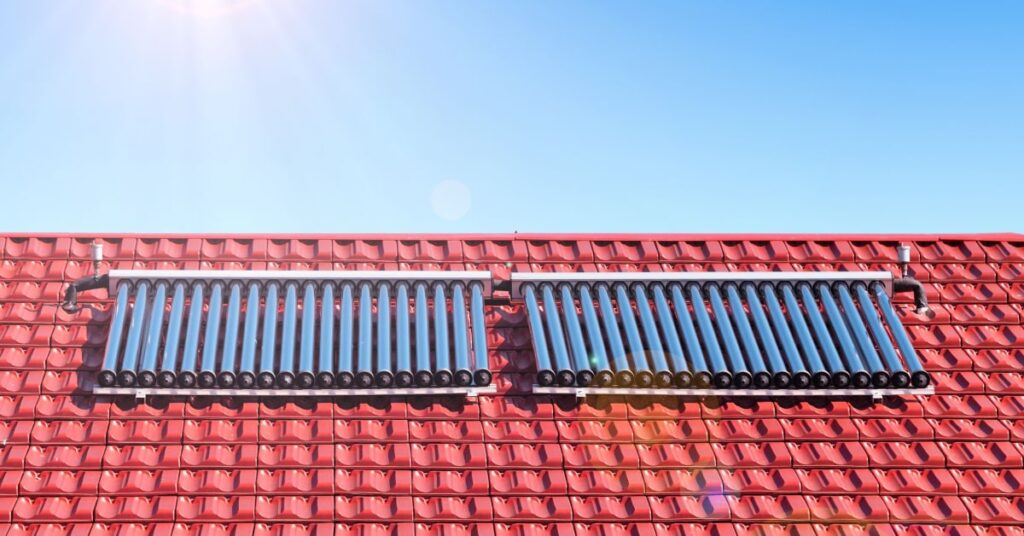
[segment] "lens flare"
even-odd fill
[[[181,15],[198,18],[221,18],[231,16],[242,12],[256,5],[259,0],[157,0],[158,4]]]

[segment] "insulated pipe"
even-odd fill
[[[136,366],[144,332],[148,300],[148,283],[144,281],[137,284],[136,295],[126,341],[124,354],[121,365],[121,369],[118,373],[118,385],[128,387],[134,385],[136,380]]]
[[[654,373],[649,366],[639,332],[632,306],[624,284],[619,283],[614,286],[619,312],[630,350],[630,355],[632,363],[632,368],[635,372],[635,385],[639,387],[651,387],[654,383]]]
[[[468,386],[472,384],[473,378],[469,363],[469,337],[466,313],[467,312],[462,283],[454,283],[452,289],[452,311],[455,364],[454,381],[457,386]]]
[[[219,387],[224,388],[234,387],[236,382],[236,366],[237,348],[241,303],[241,283],[231,282],[223,342],[223,348],[217,380]]]
[[[818,346],[824,354],[825,360],[831,374],[832,386],[839,388],[848,387],[851,383],[851,374],[845,366],[836,350],[836,346],[820,312],[817,305],[817,301],[811,291],[811,284],[802,281],[798,286],[806,313],[810,320]],[[800,309],[790,309],[792,318],[796,318],[799,314]]]
[[[583,316],[596,370],[594,381],[598,387],[608,387],[614,385],[615,377],[610,365],[605,347],[600,325],[594,305],[594,301],[587,284],[580,284],[578,292]]]
[[[373,325],[372,304],[371,283],[365,282],[360,284],[359,313],[358,364],[355,376],[355,387],[360,388],[368,388],[372,386],[374,381],[372,360],[373,356]]]
[[[411,359],[409,329],[409,305],[408,284],[400,281],[396,286],[396,361],[395,386],[404,388],[413,386],[414,382]]]
[[[872,287],[879,306],[889,325],[890,330],[898,345],[911,375],[911,385],[916,388],[923,388],[928,386],[930,382],[930,376],[924,369],[906,333],[904,326],[893,308],[883,285],[875,283]]]
[[[630,367],[627,354],[622,341],[616,315],[611,300],[607,285],[600,283],[597,287],[602,322],[607,336],[615,371],[615,385],[622,387],[632,386],[636,377]]]
[[[377,337],[376,360],[374,381],[376,386],[385,388],[393,385],[394,377],[391,355],[391,332],[390,325],[391,315],[389,283],[383,282],[378,285],[377,308]]]
[[[169,388],[175,385],[176,376],[175,369],[177,361],[180,341],[185,299],[185,282],[177,282],[174,286],[174,292],[169,319],[163,356],[157,378],[157,383],[160,387]]]
[[[453,380],[451,369],[451,358],[449,348],[449,337],[447,303],[444,291],[444,284],[440,282],[434,284],[434,296],[433,300],[434,312],[435,341],[436,357],[436,370],[434,374],[434,381],[437,386],[446,387],[452,384]]]
[[[754,323],[765,355],[768,368],[772,374],[771,385],[776,388],[786,388],[791,385],[793,371],[807,373],[800,367],[788,367],[783,360],[778,344],[770,326],[759,297],[757,287],[752,283],[745,283],[743,286],[747,300],[747,304],[754,319]],[[799,361],[793,364],[799,365]]]
[[[430,386],[434,380],[430,359],[430,339],[429,310],[427,298],[427,285],[423,282],[417,282],[415,286],[415,311],[416,361],[415,384],[420,387]]]
[[[666,343],[671,361],[672,368],[675,372],[673,382],[675,386],[683,388],[689,387],[692,383],[692,373],[687,367],[679,336],[675,326],[675,320],[670,310],[662,285],[654,285],[652,291],[660,327]]]
[[[851,385],[855,388],[867,388],[871,383],[871,377],[856,345],[833,297],[830,286],[822,282],[817,287],[819,297],[829,318],[832,329],[839,341],[846,359],[847,365],[852,372],[852,378]]]
[[[904,272],[904,277],[898,278],[893,281],[893,293],[906,292],[913,292],[915,305],[915,312],[919,314],[927,314],[931,313],[927,298],[927,294],[922,283],[911,277],[907,277]]]
[[[122,282],[118,286],[113,316],[101,371],[98,377],[98,383],[102,386],[107,387],[114,386],[117,382],[117,368],[122,339],[124,334],[125,322],[127,316],[129,287],[128,283]]]
[[[853,301],[846,284],[840,283],[837,288],[844,315],[852,331],[861,354],[868,370],[871,374],[871,383],[873,387],[880,388],[890,386],[890,375],[885,369],[876,351],[872,340],[862,319],[861,315]]]
[[[779,299],[773,284],[763,284],[761,288],[769,313],[771,325],[774,329],[784,354],[785,369],[792,373],[790,386],[800,389],[808,388],[814,379],[802,360],[799,349],[780,305]],[[828,375],[824,372],[819,360],[819,365],[817,370],[826,375],[820,387],[828,386]]]
[[[788,314],[798,338],[805,358],[811,373],[811,387],[822,388],[832,385],[838,387],[844,387],[849,384],[849,374],[841,370],[835,378],[822,361],[810,329],[805,321],[803,312],[793,290],[793,286],[787,283],[781,286]],[[777,313],[773,312],[773,321],[778,329],[786,324],[785,318],[781,316],[781,311],[779,311],[780,318],[775,318]],[[834,350],[830,346],[825,349],[826,354]],[[766,293],[773,292],[770,286],[766,286]],[[774,302],[769,300],[770,305]]]
[[[713,374],[713,385],[718,388],[727,388],[733,385],[733,373],[726,364],[722,350],[719,344],[717,334],[714,328],[698,283],[693,283],[688,286],[690,300],[697,320],[704,346],[708,351],[708,356]],[[677,313],[684,315],[686,310],[685,304],[683,308],[677,308]],[[683,322],[685,330],[688,324]],[[689,346],[693,349],[697,346]]]
[[[316,378],[316,385],[321,388],[328,388],[333,386],[335,382],[334,353],[334,284],[326,283],[323,287],[321,301],[319,355]]]
[[[473,349],[475,361],[474,379],[475,385],[484,386],[490,385],[492,378],[488,362],[487,337],[484,310],[483,285],[478,282],[472,282],[470,286],[471,298],[471,310],[473,345]]]
[[[547,327],[550,332],[550,338],[557,368],[557,381],[560,386],[572,386],[575,382],[575,376],[565,342],[565,338],[558,312],[558,307],[554,297],[552,285],[544,283],[541,287],[544,303],[544,311]]]
[[[223,284],[219,281],[213,283],[211,287],[203,344],[203,351],[200,371],[198,377],[198,386],[202,388],[213,388],[216,384],[216,375],[218,351],[219,344],[223,294]]]
[[[295,386],[295,361],[297,318],[298,310],[297,283],[287,282],[285,288],[285,298],[282,323],[280,355],[279,365],[276,380],[276,384],[279,388],[288,389]]]
[[[578,386],[585,387],[590,386],[594,378],[594,373],[588,357],[588,352],[584,340],[574,299],[571,292],[570,284],[564,283],[559,286],[562,303],[562,310],[572,354],[576,373],[575,381]]]
[[[338,368],[335,377],[335,383],[340,388],[349,388],[354,384],[355,378],[353,366],[353,355],[355,346],[354,325],[353,285],[349,283],[343,283],[340,288],[341,295],[340,300],[339,329],[339,347]]]
[[[757,388],[768,388],[772,383],[772,374],[769,373],[756,337],[751,326],[736,284],[728,283],[725,287],[730,305],[731,313],[740,336],[740,341],[753,375],[752,385]]]
[[[256,382],[256,350],[258,326],[260,311],[260,289],[258,283],[249,283],[242,340],[241,360],[237,382],[239,388],[252,388]]]
[[[295,379],[296,388],[307,389],[314,386],[316,378],[314,374],[315,370],[314,365],[316,325],[316,286],[312,283],[305,283],[302,304],[301,334],[298,372]]]
[[[542,386],[549,386],[556,383],[556,374],[552,365],[548,349],[544,326],[540,312],[535,291],[533,285],[527,284],[524,288],[524,300],[529,320],[530,330],[533,341],[534,351],[538,364],[537,383]]]
[[[266,288],[264,311],[263,332],[261,346],[260,371],[256,378],[256,383],[259,388],[268,389],[274,386],[276,377],[274,372],[275,367],[278,303],[278,283],[270,282]]]
[[[642,285],[636,283],[633,287],[634,299],[641,322],[644,338],[650,351],[650,360],[655,371],[654,384],[658,387],[672,387],[674,375],[667,362],[665,353],[650,305],[648,297]]]
[[[882,324],[865,284],[858,282],[853,285],[859,305],[874,338],[881,350],[886,363],[892,372],[891,379],[892,386],[896,388],[904,388],[910,384],[910,375],[904,368],[889,338],[888,334]]]
[[[160,346],[166,302],[167,283],[161,282],[156,285],[154,295],[150,309],[145,338],[142,351],[142,359],[137,379],[138,384],[143,387],[150,387],[156,384],[157,355]]]
[[[682,293],[682,286],[674,282],[669,288],[675,310],[677,326],[681,331],[687,352],[689,356],[689,368],[692,372],[692,385],[701,388],[709,387],[714,382],[714,377],[706,361],[686,300]],[[703,308],[703,301],[698,302]]]
[[[196,366],[200,333],[202,323],[204,295],[204,282],[195,282],[193,286],[188,315],[188,321],[182,357],[182,365],[177,377],[177,382],[180,387],[190,388],[196,385]]]
[[[750,386],[753,378],[745,363],[740,345],[736,337],[718,287],[717,285],[712,284],[707,287],[710,302],[715,315],[715,323],[726,348],[726,353],[729,359],[729,366],[732,373],[733,385],[738,388],[746,388]]]

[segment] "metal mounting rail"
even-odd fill
[[[116,387],[95,387],[91,393],[95,395],[126,395],[133,396],[137,399],[144,399],[151,396],[229,397],[329,397],[374,396],[419,396],[442,395],[461,395],[472,399],[480,395],[497,393],[497,386],[491,386],[457,387],[394,388],[352,389],[236,389],[156,388]]]
[[[859,389],[667,389],[596,387],[558,387],[534,385],[531,390],[535,394],[552,394],[573,395],[579,398],[594,395],[657,396],[720,397],[768,398],[773,397],[830,397],[834,398],[851,397],[870,397],[877,399],[885,396],[934,395],[934,387],[919,388]]]
[[[789,271],[767,272],[710,272],[531,272],[513,272],[510,277],[512,298],[523,298],[523,292],[521,288],[524,284],[600,282],[617,283],[723,282],[810,282],[837,282],[841,281],[882,282],[889,291],[894,275],[889,271],[863,271],[805,272]]]

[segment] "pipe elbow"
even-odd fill
[[[70,283],[65,291],[61,306],[63,310],[69,313],[76,313],[80,308],[78,305],[78,294],[81,292],[100,288],[104,288],[108,285],[109,279],[108,274],[98,275],[92,275],[80,278]]]
[[[923,284],[919,281],[911,277],[901,277],[893,280],[893,287],[894,293],[907,292],[912,292],[914,296],[915,312],[920,314],[935,316],[928,304],[927,295]]]

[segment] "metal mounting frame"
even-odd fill
[[[108,274],[110,291],[115,291],[119,282],[143,280],[152,281],[164,280],[169,282],[182,281],[188,282],[197,281],[282,282],[331,282],[392,281],[461,282],[468,283],[477,282],[483,284],[485,293],[490,294],[492,287],[492,275],[490,271],[435,271],[361,270],[357,271],[273,270],[110,270]]]
[[[475,398],[480,395],[493,394],[497,392],[497,385],[487,386],[455,387],[397,388],[341,389],[231,389],[213,388],[209,389],[193,388],[150,388],[128,387],[94,387],[91,393],[95,395],[132,396],[137,399],[145,399],[152,396],[222,397],[332,397],[371,396],[414,396],[459,395],[469,398]]]
[[[842,272],[784,272],[579,272],[533,273],[513,272],[510,277],[512,298],[519,299],[523,298],[522,285],[528,283],[536,284],[545,283],[617,283],[722,282],[882,282],[886,287],[887,291],[891,293],[891,287],[894,277],[892,273],[884,271]]]
[[[559,387],[534,385],[531,390],[535,394],[548,394],[571,395],[580,398],[596,395],[645,396],[723,397],[736,398],[817,397],[839,398],[848,397],[870,397],[876,400],[886,396],[933,395],[935,391],[933,385],[925,388],[855,389],[692,389],[589,387]]]

